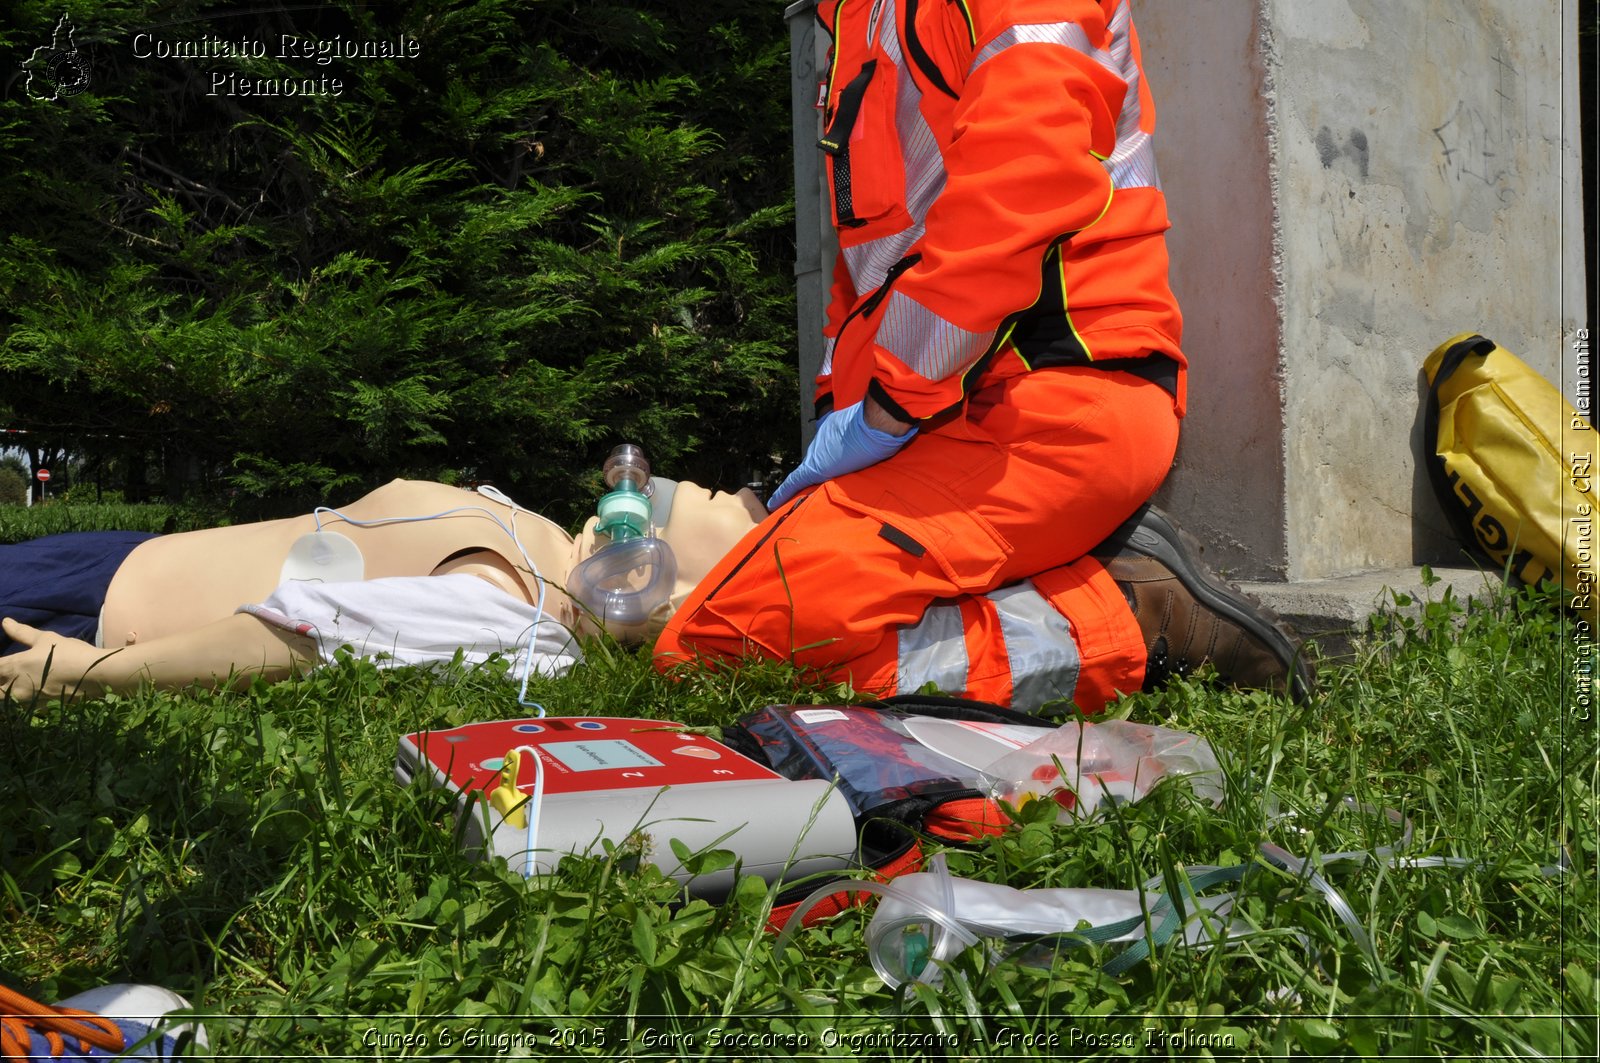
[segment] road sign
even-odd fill
[[[42,483],[50,481],[51,476],[50,471],[46,468],[40,468],[36,474],[37,479]]]

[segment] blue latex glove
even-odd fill
[[[774,493],[768,503],[769,511],[775,510],[806,488],[833,478],[868,467],[894,454],[916,434],[915,427],[900,437],[877,430],[866,424],[863,404],[859,402],[833,411],[819,421],[817,430],[803,460]]]

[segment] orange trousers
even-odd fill
[[[1086,555],[1155,492],[1175,456],[1179,422],[1172,397],[1157,385],[1129,374],[1084,368],[1050,368],[1014,376],[974,392],[962,417],[923,430],[894,456],[872,467],[825,482],[787,503],[751,532],[711,571],[671,620],[656,644],[656,666],[665,671],[683,662],[736,659],[755,654],[788,660],[873,694],[910,693],[931,682],[942,690],[1025,709],[1063,697],[1090,713],[1142,684],[1147,651],[1125,597],[1099,562]]]

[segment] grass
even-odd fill
[[[948,855],[955,874],[1020,887],[1135,887],[1201,865],[1255,864],[1238,888],[1249,933],[1224,948],[1163,947],[1119,978],[1101,971],[1113,950],[1063,947],[1042,967],[971,949],[955,960],[942,988],[895,995],[872,974],[863,935],[870,909],[801,933],[777,960],[764,925],[770,891],[750,878],[723,904],[689,901],[655,871],[625,872],[621,858],[567,861],[557,875],[533,883],[457,854],[446,795],[392,783],[395,738],[407,731],[524,714],[495,668],[454,676],[382,671],[360,662],[237,694],[143,694],[59,707],[4,705],[0,718],[0,978],[46,998],[114,979],[162,982],[202,1002],[215,1051],[236,1058],[502,1058],[516,1055],[720,1059],[871,1054],[888,1058],[1093,1058],[1141,1055],[1339,1058],[1581,1058],[1594,1055],[1600,909],[1596,896],[1595,720],[1576,686],[1573,628],[1545,600],[1528,592],[1470,608],[1447,596],[1381,617],[1357,660],[1323,668],[1317,700],[1301,708],[1262,693],[1220,692],[1189,682],[1118,703],[1113,712],[1206,735],[1228,767],[1227,799],[1216,809],[1171,786],[1101,822],[1061,826],[1032,813],[1018,830]],[[534,691],[552,714],[603,713],[723,724],[772,701],[836,702],[844,692],[808,686],[774,664],[668,683],[636,655],[599,646],[582,667]],[[1264,840],[1304,857],[1395,844],[1398,827],[1382,814],[1348,804],[1400,811],[1415,828],[1406,856],[1460,858],[1457,868],[1346,861],[1323,869],[1360,924],[1358,937],[1315,887],[1257,857]],[[1546,871],[1564,852],[1569,871]]]

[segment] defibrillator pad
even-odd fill
[[[981,767],[1047,733],[1051,728],[931,719],[894,711],[852,705],[819,707],[773,705],[757,712],[740,723],[756,740],[766,761],[787,778],[836,779],[841,793],[858,818],[910,798],[942,798],[975,790]]]

